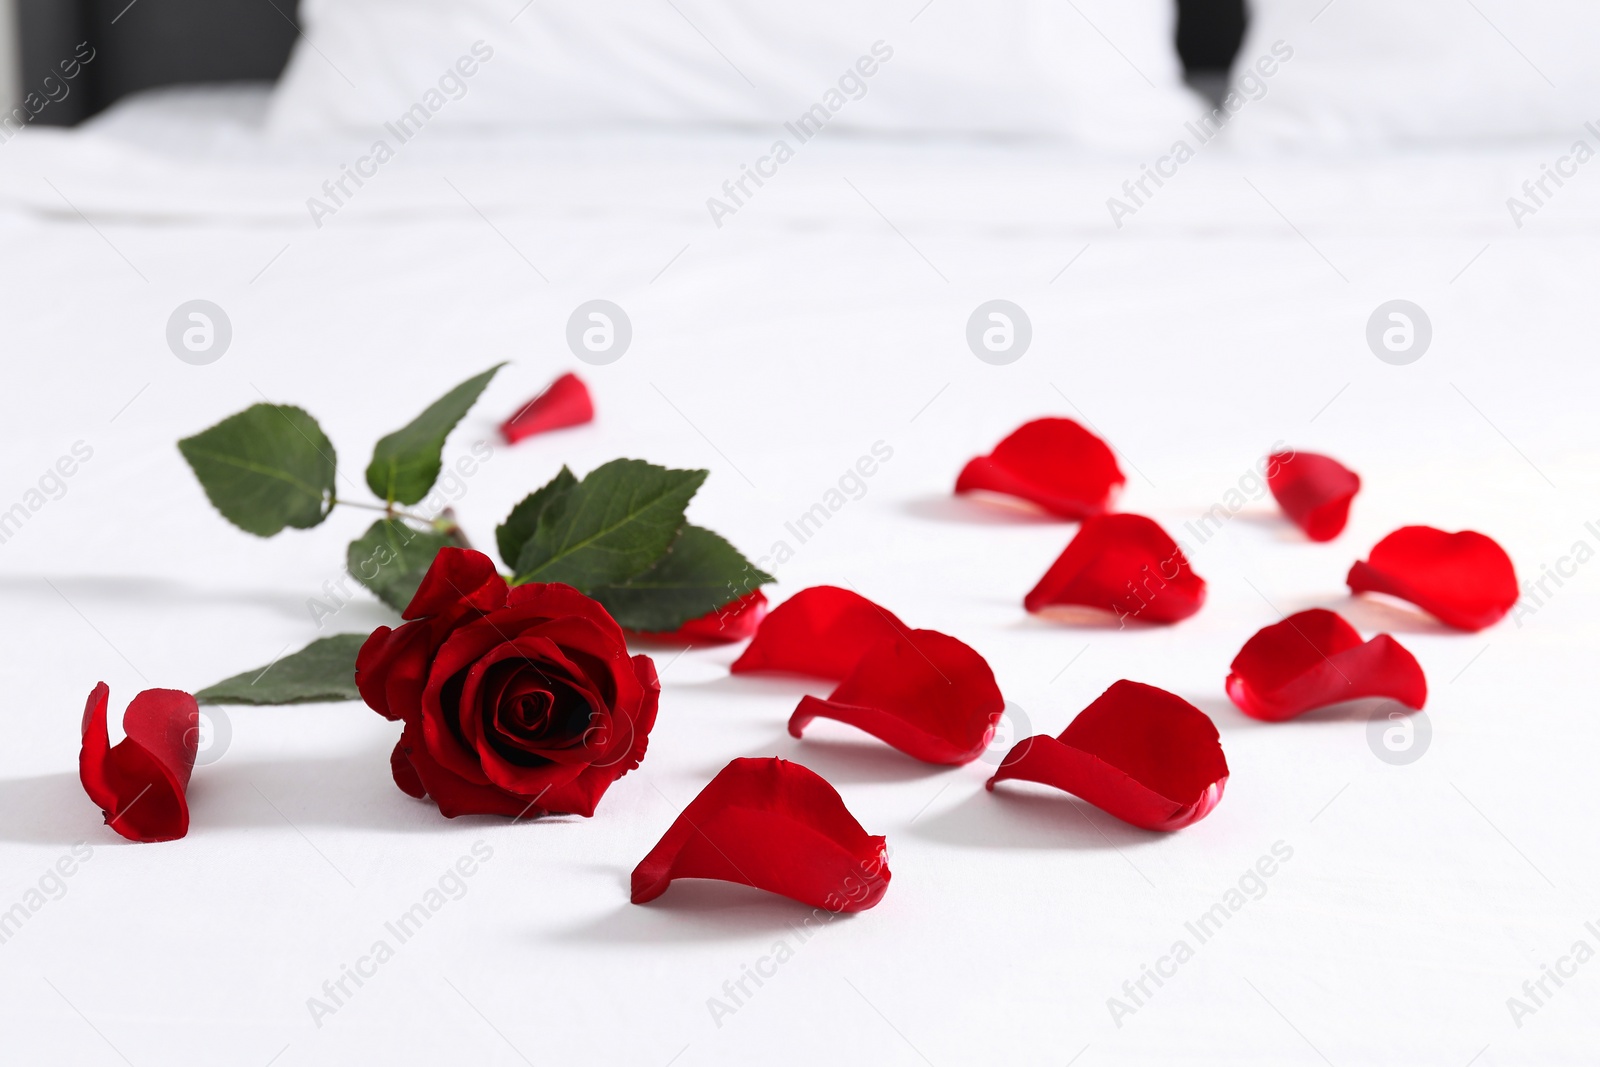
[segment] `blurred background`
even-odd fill
[[[98,112],[124,95],[144,89],[180,84],[240,81],[271,82],[283,71],[297,36],[298,0],[96,0],[0,0],[0,97],[7,111],[21,99],[24,85],[36,85],[55,72],[57,60],[85,40],[105,56],[67,98],[43,110],[34,122],[69,127]],[[1178,10],[1176,43],[1191,85],[1215,99],[1220,93],[1245,28],[1244,0],[1175,0]]]

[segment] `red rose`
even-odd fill
[[[599,603],[563,584],[528,584],[509,589],[487,556],[469,549],[441,549],[402,618],[410,620],[396,629],[381,626],[367,639],[357,658],[355,680],[365,702],[385,717],[406,724],[390,761],[397,786],[414,797],[431,796],[446,817],[470,814],[591,814],[607,787],[641,762],[657,712],[659,683],[650,657],[629,655],[621,629]]]

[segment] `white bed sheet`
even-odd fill
[[[1448,634],[1407,612],[1343,597],[1344,570],[1384,533],[1407,522],[1486,531],[1507,546],[1524,577],[1598,542],[1593,301],[1600,172],[1575,181],[1517,230],[1503,201],[1552,149],[1355,161],[1255,161],[1207,149],[1118,230],[1104,207],[1138,162],[1077,160],[1028,146],[818,141],[719,229],[702,203],[749,156],[750,138],[415,145],[319,231],[304,212],[325,157],[259,141],[248,96],[221,105],[157,104],[70,136],[32,129],[0,149],[0,285],[7,296],[1,508],[81,439],[94,456],[0,551],[6,739],[0,747],[0,913],[80,840],[93,856],[0,950],[8,1060],[90,1063],[816,1063],[1304,1063],[1573,1064],[1593,1061],[1600,964],[1586,963],[1518,1027],[1506,1004],[1600,925],[1592,669],[1597,593],[1583,565],[1532,613],[1479,635]],[[200,687],[318,636],[307,610],[369,516],[341,509],[320,529],[257,542],[209,509],[172,443],[263,397],[305,405],[330,433],[353,484],[373,442],[457,379],[512,358],[447,450],[496,441],[456,507],[479,545],[514,501],[566,463],[581,471],[621,454],[713,470],[691,513],[758,557],[790,541],[775,599],[815,583],[851,584],[914,624],[951,632],[981,650],[1033,731],[1054,733],[1114,679],[1130,676],[1191,698],[1217,721],[1233,775],[1218,811],[1187,831],[1155,838],[1047,790],[982,791],[988,763],[938,771],[821,722],[800,742],[783,732],[802,683],[729,678],[733,648],[661,653],[663,709],[645,764],[613,787],[594,820],[444,820],[388,781],[394,727],[358,704],[230,710],[231,746],[194,776],[188,839],[136,847],[107,832],[75,780],[79,709],[94,681],[108,681],[118,710],[140,687]],[[950,499],[955,472],[1024,419],[1049,412],[1088,420],[1119,448],[1131,479],[1124,502],[1184,537],[1212,593],[1202,614],[1173,628],[1120,632],[1044,623],[1019,604],[1073,529]],[[681,884],[649,908],[627,903],[627,875],[681,808],[728,758],[772,753],[827,775],[868,830],[888,836],[894,881],[881,906],[797,940],[804,908],[735,887]],[[1229,660],[1254,629],[1315,603],[1400,635],[1429,673],[1432,748],[1406,768],[1376,760],[1356,715],[1268,727],[1242,717],[1221,691]],[[1331,545],[1304,544],[1256,499],[1203,545],[1184,532],[1278,442],[1340,455],[1366,479],[1348,531]],[[306,1005],[480,839],[494,859],[336,1014],[315,1025]],[[590,381],[600,413],[594,425],[504,448],[496,420],[566,368]],[[582,367],[560,340],[571,308],[600,295],[628,309],[636,340],[617,364]],[[1371,309],[1397,296],[1421,303],[1436,326],[1433,350],[1408,368],[1379,363],[1362,340]],[[195,296],[217,301],[233,320],[233,348],[209,367],[180,364],[163,341],[168,314]],[[989,367],[964,347],[966,316],[994,296],[1028,309],[1036,340],[1015,365]],[[895,456],[815,538],[799,546],[785,529],[880,439]],[[1198,946],[1186,928],[1280,840],[1294,856],[1215,938]],[[1118,1026],[1107,1005],[1182,938],[1197,953]],[[719,1024],[707,1005],[783,939],[795,954]],[[365,631],[391,617],[362,598],[327,628]]]

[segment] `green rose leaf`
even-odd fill
[[[413,504],[423,499],[437,480],[442,466],[442,451],[447,437],[472,406],[504,363],[500,363],[480,374],[461,383],[430,406],[403,428],[380,439],[375,447],[372,461],[366,471],[367,485],[379,498],[391,503]]]
[[[396,611],[403,612],[416,592],[439,550],[456,543],[450,536],[439,532],[418,530],[399,521],[385,518],[377,521],[358,539],[350,543],[347,550],[347,569],[353,577]]]
[[[568,467],[563,466],[561,470],[549,483],[530,494],[514,508],[505,521],[496,530],[496,541],[502,560],[514,569],[517,565],[522,547],[533,534],[540,515],[551,502],[563,492],[579,483]]]
[[[708,475],[706,470],[673,470],[637,460],[617,459],[598,467],[577,484],[558,494],[540,514],[533,534],[520,549],[516,569],[516,582],[564,582],[586,592],[600,586],[624,582],[650,567],[669,549],[683,525],[685,507]]]
[[[203,704],[233,704],[276,705],[297,703],[347,701],[361,699],[354,680],[355,663],[358,651],[367,638],[366,634],[340,634],[318,639],[300,651],[281,658],[266,666],[241,673],[195,693],[196,700]]]
[[[177,442],[179,450],[193,470],[211,503],[226,519],[247,532],[264,537],[271,537],[286,527],[311,528],[323,522],[334,503],[336,460],[333,446],[314,418],[299,407],[261,403],[250,407],[193,436]]]
[[[623,583],[596,587],[591,593],[624,628],[644,632],[666,632],[707,614],[776,579],[754,567],[734,546],[713,531],[686,524],[666,555],[651,568]]]

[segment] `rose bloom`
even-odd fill
[[[530,584],[509,588],[487,556],[471,550],[442,548],[402,617],[409,621],[395,629],[380,627],[367,639],[357,658],[355,681],[365,702],[384,717],[405,723],[390,763],[397,786],[414,797],[431,797],[443,815],[568,813],[590,816],[607,787],[642,761],[657,712],[659,685],[652,660],[642,655],[629,657],[622,630],[599,603],[563,584]]]

